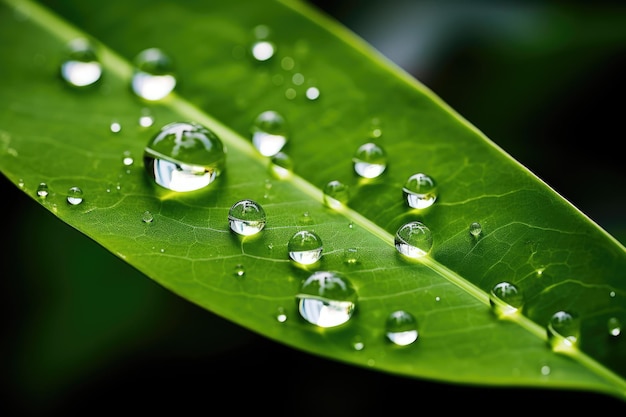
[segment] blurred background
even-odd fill
[[[497,404],[523,413],[583,406],[626,410],[625,403],[593,393],[448,385],[429,381],[412,380],[348,366],[292,350],[231,324],[171,294],[42,209],[3,177],[0,186],[4,198],[5,240],[0,257],[3,267],[0,288],[5,296],[1,313],[0,376],[3,384],[0,411],[3,415],[63,415],[73,412],[195,412],[211,414],[265,412],[275,415],[316,416],[320,415],[363,416],[380,409],[393,413],[418,413],[438,395],[442,410],[495,411]],[[340,21],[436,93],[455,110],[620,241],[626,242],[625,190],[626,168],[622,151],[626,58],[626,3],[588,2],[397,0],[309,0],[311,4]]]

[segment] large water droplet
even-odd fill
[[[349,280],[339,272],[331,271],[317,271],[305,280],[301,286],[299,292],[296,296],[300,315],[307,321],[320,327],[326,328],[333,327],[346,323],[351,317],[356,307],[357,295],[355,290]]]
[[[376,144],[369,142],[371,143],[366,143],[358,147],[353,157],[354,169],[359,176],[370,179],[378,177],[385,171],[387,164],[387,156],[383,148]]]
[[[288,133],[286,121],[280,113],[272,110],[268,110],[259,114],[254,121],[251,128],[252,140],[254,146],[263,156],[272,156],[277,154],[285,145],[288,139]]]
[[[322,240],[316,233],[306,230],[295,233],[288,242],[288,250],[290,258],[299,264],[308,265],[314,264],[316,262],[321,258],[323,249]]]
[[[175,122],[165,126],[153,137],[144,150],[144,166],[150,176],[158,185],[173,191],[191,191],[201,189],[212,183],[221,173],[224,168],[226,155],[225,148],[219,138],[211,131],[205,127],[195,123]]]
[[[522,307],[524,303],[524,297],[520,290],[514,285],[508,282],[500,282],[494,286],[490,293],[490,305],[497,316],[503,318],[511,315],[519,311]]]
[[[431,230],[425,225],[418,221],[412,221],[401,226],[397,231],[395,235],[395,246],[399,253],[409,258],[417,259],[427,255],[431,248],[433,243]]]
[[[557,311],[550,319],[547,328],[547,332],[548,340],[553,350],[561,352],[567,352],[573,349],[578,344],[580,336],[580,319],[576,314],[564,311]]]
[[[69,84],[76,87],[84,87],[92,85],[100,79],[102,74],[102,66],[98,60],[94,46],[87,40],[82,38],[78,38],[69,43],[67,49],[67,56],[61,65],[60,69],[62,78]]]
[[[266,226],[266,215],[262,206],[253,200],[245,199],[237,202],[230,208],[228,216],[229,223],[231,230],[240,235],[247,236],[253,235],[261,231]]]
[[[403,188],[403,193],[409,207],[419,209],[430,207],[435,201],[437,197],[437,186],[435,180],[427,174],[421,173],[416,173],[408,178]]]
[[[70,188],[69,189],[67,195],[67,202],[71,205],[77,205],[82,203],[83,201],[83,190],[78,187],[74,186]]]
[[[416,341],[418,337],[417,322],[414,316],[409,312],[402,310],[391,312],[386,321],[385,333],[387,338],[393,343],[399,346],[406,346]]]
[[[171,93],[175,87],[177,82],[174,73],[172,61],[168,55],[158,48],[149,48],[142,51],[134,59],[135,69],[132,78],[131,86],[134,93],[138,96],[146,100],[153,101],[161,100]]]
[[[332,180],[327,183],[324,187],[323,192],[323,198],[325,205],[331,208],[335,209],[339,209],[348,204],[350,196],[349,191],[349,187],[341,181],[337,180]]]

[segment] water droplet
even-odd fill
[[[370,179],[378,177],[385,171],[387,164],[387,156],[383,148],[376,144],[369,142],[371,143],[366,143],[358,147],[353,157],[354,169],[359,176]]]
[[[153,214],[149,211],[147,210],[143,212],[142,217],[142,221],[145,223],[152,223],[154,219]]]
[[[168,55],[158,48],[149,48],[140,52],[134,59],[135,69],[132,78],[131,86],[134,93],[138,96],[146,100],[153,101],[161,100],[173,91],[176,85],[176,79],[174,74],[172,61]]]
[[[608,319],[607,324],[609,335],[616,337],[620,335],[622,326],[621,321],[616,317],[612,317]]]
[[[289,257],[296,262],[303,265],[310,265],[320,260],[323,251],[322,240],[315,232],[304,230],[294,234],[288,242],[288,247]]]
[[[21,177],[18,181],[18,187],[21,189],[23,189],[25,185],[25,183],[23,179]]]
[[[77,205],[82,203],[83,201],[83,191],[78,187],[74,186],[70,188],[69,189],[67,193],[67,202],[72,205]]]
[[[524,301],[523,295],[516,286],[508,282],[500,282],[494,286],[490,293],[490,305],[497,316],[502,318],[513,314],[517,312],[522,308]]]
[[[361,337],[357,335],[352,339],[351,344],[352,348],[356,351],[362,351],[365,347],[365,345]]]
[[[409,312],[402,310],[391,312],[386,321],[385,333],[388,340],[399,346],[406,346],[416,341],[418,337],[417,322],[414,316]]]
[[[307,98],[308,99],[313,101],[318,99],[320,95],[320,92],[318,88],[316,87],[310,87],[306,90],[305,94]]]
[[[236,277],[242,277],[244,276],[246,271],[245,270],[244,266],[241,264],[237,264],[234,269],[234,273]]]
[[[345,323],[351,318],[356,306],[357,295],[349,280],[339,272],[331,271],[316,271],[304,281],[296,298],[298,302],[299,312],[302,317],[308,322],[323,328],[334,327]]]
[[[123,155],[122,161],[124,166],[131,166],[134,164],[134,160],[131,154],[130,155],[130,151],[125,151]]]
[[[313,223],[313,219],[309,212],[305,212],[300,216],[299,223],[302,225],[307,225]]]
[[[122,128],[120,123],[116,121],[112,121],[110,125],[110,131],[113,133],[118,133],[121,131],[121,127]]]
[[[305,80],[303,74],[299,73],[296,73],[292,75],[292,83],[295,85],[301,85],[303,84]]]
[[[295,60],[291,57],[286,56],[281,59],[281,66],[284,70],[288,71],[293,69],[295,65]]]
[[[226,154],[226,150],[221,141],[214,133],[205,127],[195,123],[175,122],[165,126],[153,137],[144,150],[144,165],[149,175],[159,185],[167,189],[180,192],[198,190],[212,183],[221,173],[224,168]]]
[[[270,171],[276,178],[283,179],[289,178],[293,172],[293,162],[289,156],[283,152],[279,152],[271,157],[270,164]]]
[[[546,365],[542,365],[540,369],[540,371],[543,376],[547,376],[551,374],[551,370],[550,366]]]
[[[36,195],[41,198],[45,198],[47,197],[49,193],[49,189],[47,184],[43,182],[39,184],[36,191]]]
[[[87,39],[79,38],[69,42],[67,49],[67,57],[61,65],[61,74],[63,79],[69,84],[76,87],[84,87],[92,85],[100,79],[102,74],[102,67],[96,56],[96,51],[93,45]]]
[[[564,311],[558,311],[550,318],[547,329],[548,340],[553,350],[561,352],[565,352],[569,351],[578,344],[580,333],[580,320],[576,314],[571,313]]]
[[[272,110],[261,112],[255,119],[251,128],[253,146],[264,156],[272,156],[277,154],[286,145],[288,133],[286,122],[283,116],[277,112]]]
[[[358,261],[358,252],[357,248],[348,248],[344,250],[344,254],[343,258],[345,263],[352,265],[356,264]]]
[[[252,55],[256,60],[261,61],[266,61],[273,57],[275,52],[275,46],[272,42],[265,40],[256,40],[253,44],[251,49]]]
[[[416,173],[408,178],[403,188],[403,193],[409,207],[420,209],[430,207],[435,201],[437,197],[437,188],[436,183],[433,178],[426,174],[422,173]]]
[[[142,112],[141,116],[139,118],[139,125],[142,127],[148,127],[152,126],[154,122],[154,118],[153,117],[148,109],[143,109]]]
[[[246,199],[239,201],[232,206],[229,211],[228,218],[231,230],[240,235],[247,236],[253,235],[261,231],[266,226],[266,215],[263,207],[253,200]]]
[[[348,204],[350,196],[349,191],[349,187],[341,181],[337,180],[332,180],[326,184],[323,190],[323,198],[325,205],[331,208],[335,209],[339,209]]]
[[[479,237],[482,232],[482,228],[481,224],[477,222],[474,222],[470,224],[469,229],[470,234],[475,237]]]
[[[431,250],[433,242],[431,230],[425,225],[418,221],[412,221],[401,226],[397,231],[395,235],[395,246],[399,253],[407,257],[415,259],[425,256]]]
[[[297,94],[296,90],[292,88],[288,88],[285,92],[285,97],[290,100],[294,100],[297,95]]]
[[[287,319],[287,315],[285,310],[283,307],[279,307],[277,310],[276,317],[277,321],[281,323],[285,322]]]

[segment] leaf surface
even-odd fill
[[[4,175],[56,216],[171,291],[224,318],[296,349],[356,365],[412,377],[464,383],[596,390],[623,399],[626,395],[624,339],[608,334],[610,320],[626,321],[624,270],[626,258],[624,247],[420,84],[339,25],[300,2],[262,0],[192,4],[161,1],[110,2],[101,8],[85,2],[50,2],[51,9],[26,1],[5,1],[0,18],[3,56],[12,56],[11,63],[0,69],[5,85],[0,91],[0,168]],[[153,183],[142,165],[143,149],[160,127],[174,121],[195,121],[214,131],[227,147],[226,171],[205,190],[181,193],[166,191]],[[335,328],[319,328],[301,319],[295,297],[303,281],[315,270],[339,271],[349,278],[359,297],[351,321]],[[160,102],[146,102],[130,93],[133,57],[148,47],[159,47],[173,57],[178,81],[175,93]],[[249,137],[253,119],[265,110],[277,110],[288,120],[289,141],[284,149],[293,161],[293,176],[281,179],[272,174],[270,160],[256,151]],[[64,84],[57,74],[67,41],[88,36],[96,42],[104,70],[103,79],[91,89],[75,90]],[[432,229],[434,243],[429,255],[409,263],[394,247],[394,235],[400,226],[416,219]],[[242,198],[258,201],[267,213],[267,225],[258,236],[242,238],[229,231],[228,209]],[[558,353],[549,347],[546,325],[557,311],[571,312],[582,318],[577,348]],[[315,266],[299,267],[289,260],[287,243],[294,232],[311,229],[323,239],[323,257]],[[433,207],[409,210],[401,192],[407,177],[421,171],[437,180],[439,196]],[[379,178],[365,181],[354,173],[352,157],[357,147],[372,140],[384,147],[389,165]],[[490,308],[489,292],[502,281],[514,283],[526,297],[520,314],[500,320]],[[398,310],[408,311],[417,319],[418,340],[407,347],[394,346],[384,337],[387,315]],[[324,204],[323,188],[332,179],[348,184],[352,194],[346,208],[335,210]],[[276,54],[266,62],[255,61],[248,52],[259,26],[269,28],[269,39],[276,44]],[[75,185],[84,191],[83,203],[68,205],[65,193]],[[144,128],[137,120],[148,110],[156,123]],[[471,223],[480,222],[483,232],[477,240],[468,231]],[[321,96],[313,101],[305,97],[307,87],[318,87]],[[40,183],[46,183],[50,194],[42,199],[35,194]],[[346,262],[345,251],[355,251],[357,262]],[[112,133],[110,123],[118,122],[122,130]],[[154,221],[141,220],[147,210]]]

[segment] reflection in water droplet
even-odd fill
[[[295,233],[288,242],[288,247],[289,257],[296,262],[303,265],[310,265],[316,263],[321,258],[323,249],[321,238],[316,233],[306,230]]]
[[[237,264],[234,269],[234,273],[236,277],[243,277],[245,274],[245,267],[241,264]]]
[[[343,258],[345,263],[351,265],[355,265],[358,261],[358,252],[357,248],[347,248],[344,250],[344,254]]]
[[[307,98],[308,99],[313,101],[318,99],[320,95],[320,92],[318,88],[316,87],[310,87],[306,90],[305,94]]]
[[[378,145],[374,143],[366,143],[358,147],[353,157],[354,169],[357,174],[362,177],[371,179],[380,176],[385,171],[387,164],[387,159],[386,152]]]
[[[225,149],[220,139],[211,131],[205,127],[195,123],[175,122],[165,126],[153,137],[144,150],[144,165],[150,177],[159,185],[167,189],[180,192],[198,190],[212,183],[221,173],[224,168],[226,154]]]
[[[417,324],[416,320],[413,315],[406,311],[402,310],[391,312],[386,321],[385,333],[387,338],[396,345],[401,346],[406,346],[416,341],[418,337]]]
[[[176,79],[174,74],[172,61],[168,55],[158,48],[149,48],[140,52],[134,59],[135,69],[132,78],[131,86],[134,93],[138,96],[146,100],[153,101],[161,100],[171,93],[176,85]]]
[[[253,235],[261,231],[266,226],[266,215],[262,206],[253,200],[245,199],[237,202],[230,208],[228,216],[229,223],[231,230],[240,235],[247,236]]]
[[[263,156],[272,156],[277,154],[285,145],[288,139],[287,125],[283,116],[277,112],[272,110],[268,110],[259,114],[254,121],[251,128],[252,140],[254,146]]]
[[[620,335],[621,333],[621,329],[622,325],[620,320],[616,317],[612,317],[608,319],[607,324],[609,335],[616,337]]]
[[[348,204],[350,195],[349,194],[349,187],[341,181],[337,180],[332,180],[325,185],[323,191],[323,200],[326,206],[335,209],[339,209],[343,207]]]
[[[83,191],[78,187],[74,186],[70,188],[69,189],[67,195],[67,202],[71,205],[77,205],[82,203],[83,201]]]
[[[547,328],[547,334],[549,343],[554,351],[563,352],[568,352],[578,344],[580,333],[580,318],[575,314],[564,311],[557,311],[550,319]]]
[[[403,193],[409,207],[419,209],[430,207],[435,201],[437,197],[437,188],[435,180],[426,174],[421,173],[417,173],[408,178],[403,188]]]
[[[470,234],[475,237],[479,237],[482,232],[482,228],[481,224],[477,222],[474,222],[470,224],[469,229]]]
[[[304,281],[296,298],[298,305],[300,315],[308,322],[323,328],[335,327],[345,323],[351,318],[356,307],[357,295],[349,280],[339,272],[331,271],[317,271]]]
[[[142,221],[145,223],[152,223],[154,219],[153,215],[150,211],[146,210],[142,215]]]
[[[293,172],[293,162],[289,156],[283,152],[279,152],[271,157],[270,164],[270,169],[272,174],[277,178],[282,179],[286,179],[290,177]]]
[[[61,74],[63,79],[69,84],[76,87],[84,87],[92,85],[100,79],[102,74],[102,67],[96,56],[96,51],[93,45],[88,40],[81,38],[72,40],[68,45],[67,57],[61,65]]]
[[[395,246],[399,253],[409,258],[417,259],[426,255],[432,247],[433,242],[431,230],[425,225],[418,221],[412,221],[401,226],[395,234]]]
[[[500,282],[493,287],[490,294],[490,304],[497,317],[504,318],[518,312],[522,308],[524,301],[523,295],[516,286],[508,282]]]
[[[41,198],[45,198],[48,196],[49,192],[48,185],[45,183],[43,182],[39,184],[36,191],[36,195]]]

